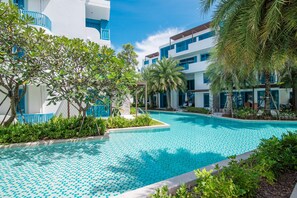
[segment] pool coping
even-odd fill
[[[45,145],[49,145],[63,143],[72,143],[84,141],[95,140],[100,140],[107,139],[109,138],[109,134],[115,132],[127,132],[127,131],[131,132],[135,131],[144,130],[157,129],[170,128],[170,125],[161,121],[157,120],[159,122],[163,124],[161,125],[146,126],[140,127],[118,128],[112,129],[108,129],[105,133],[104,135],[97,136],[93,136],[81,138],[62,139],[46,140],[42,140],[34,142],[18,143],[9,144],[5,145],[6,144],[0,144],[0,149],[14,148],[21,147],[29,147]]]
[[[297,120],[260,120],[244,119],[234,118],[224,117],[216,116],[212,114],[205,114],[189,112],[171,111],[167,111],[151,110],[147,110],[150,112],[159,112],[163,113],[176,114],[195,115],[207,117],[211,118],[215,118],[228,120],[242,122],[247,122],[249,123],[254,122],[267,123],[280,122],[288,124],[297,124]]]
[[[297,196],[297,183],[296,183],[294,188],[291,194],[290,198],[296,198]]]
[[[124,193],[114,197],[119,198],[139,198],[148,197],[156,192],[156,189],[160,188],[167,185],[169,193],[175,193],[178,188],[182,185],[184,184],[188,187],[192,187],[196,185],[197,181],[197,178],[194,171],[193,171],[180,175],[149,185],[130,191]],[[199,170],[206,169],[207,171],[212,170],[213,170],[212,174],[217,174],[219,170],[223,167],[228,166],[228,164],[231,160],[232,159],[227,159],[210,165],[199,168]],[[250,151],[245,153],[244,153],[236,157],[236,160],[245,160],[249,158],[249,157],[253,152],[254,151]],[[219,165],[220,169],[218,170],[214,170],[217,165]]]

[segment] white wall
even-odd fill
[[[4,102],[0,107],[0,115],[5,115],[9,108],[10,104],[10,100],[7,98]],[[2,102],[6,95],[4,95],[1,91],[0,93],[0,103]],[[0,89],[4,91],[6,90],[1,87],[0,88]],[[1,123],[1,119],[0,121]]]
[[[32,86],[28,86],[26,95],[27,95],[26,101],[27,103],[26,113],[31,114],[40,113],[42,108],[42,102],[41,87]]]

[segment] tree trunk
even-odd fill
[[[267,115],[271,115],[270,100],[270,93],[271,85],[270,81],[271,73],[268,71],[266,71],[265,74],[265,101],[264,114]]]
[[[292,95],[292,106],[294,111],[297,112],[297,83],[296,85],[294,84],[293,88],[292,92],[293,90]]]
[[[171,103],[170,90],[167,90],[166,93],[167,105],[167,109],[171,109],[172,107],[171,108]]]
[[[232,96],[233,98],[232,91],[229,91],[227,98],[227,113],[226,111],[227,115],[231,115],[233,118],[233,103]]]
[[[10,119],[8,119],[4,122],[4,126],[7,127],[11,125],[15,119],[17,114],[16,109],[16,101],[15,97],[11,97],[10,100],[10,106],[11,114],[9,118]]]
[[[16,117],[17,113],[17,103],[21,100],[17,99],[19,98],[19,86],[16,86],[15,89],[11,95],[9,96],[10,100],[10,109],[11,113],[10,118],[6,121],[4,122],[4,126],[7,127],[11,125],[14,121]]]
[[[150,107],[152,110],[154,106],[153,101],[153,94],[150,94]]]

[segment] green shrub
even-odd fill
[[[189,112],[197,113],[206,114],[210,114],[211,113],[210,110],[204,108],[192,107],[186,107],[186,111]]]
[[[136,115],[136,108],[134,107],[130,107],[130,114],[134,115],[135,113]]]
[[[257,111],[251,108],[248,108],[244,107],[246,108],[235,109],[234,112],[234,116],[235,118],[246,119],[255,119],[257,116]]]
[[[266,140],[262,140],[258,148],[252,156],[250,160],[255,161],[255,167],[268,181],[273,182],[278,175],[283,172],[289,170],[297,170],[297,132],[288,132],[287,134],[283,134],[280,139],[275,136],[271,138]]]
[[[204,168],[203,170],[199,170],[195,171],[195,173],[197,177],[197,185],[194,189],[195,194],[202,198],[207,198],[220,197],[224,198],[227,197],[238,197],[241,193],[238,187],[233,183],[232,179],[228,178],[223,172],[219,175],[212,175],[212,170],[207,172]]]
[[[79,132],[82,121],[82,117],[72,117],[68,119],[60,117],[53,117],[50,121],[46,123],[36,124],[15,124],[8,127],[0,127],[0,143],[6,143],[4,144],[12,143],[29,142],[47,139],[65,139],[77,137],[83,137],[100,135],[104,134],[106,130],[105,121],[100,119],[97,119],[93,117],[86,117],[83,125],[81,130]]]
[[[107,119],[107,128],[121,128],[134,127],[149,126],[153,124],[153,121],[151,117],[147,114],[143,115],[140,115],[138,116],[134,119],[128,119],[121,117],[111,117]]]

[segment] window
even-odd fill
[[[265,84],[265,75],[263,72],[260,76],[259,74],[259,80],[260,84]],[[277,82],[275,73],[271,73],[270,78],[270,83],[276,83]]]
[[[201,62],[204,61],[208,60],[210,56],[210,54],[208,53],[204,54],[201,54],[200,56],[200,60]]]
[[[206,108],[210,107],[209,100],[209,93],[204,93],[204,107]]]
[[[149,60],[145,60],[144,63],[144,65],[148,65],[149,64]]]
[[[193,57],[185,59],[180,60],[179,66],[180,66],[184,67],[184,71],[185,70],[189,69],[189,64],[197,62],[197,56],[196,56],[194,57]]]
[[[204,84],[208,84],[209,83],[209,79],[207,75],[204,73],[203,74],[203,80]]]
[[[196,42],[196,37],[192,38],[178,43],[176,45],[176,53],[183,51],[188,50],[188,45],[191,43]]]
[[[168,58],[168,51],[172,49],[174,49],[174,45],[170,45],[172,46],[168,46],[160,49],[160,58],[162,59],[164,57]]]
[[[211,37],[215,36],[215,31],[210,31],[212,32],[208,32],[199,36],[198,37],[199,42],[200,41]]]
[[[187,80],[187,89],[190,90],[194,90],[195,88],[195,81],[193,80]]]
[[[157,62],[158,58],[154,58],[156,59],[152,59],[152,64],[155,64]]]

